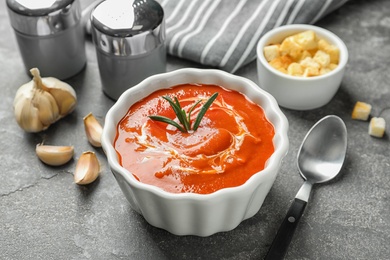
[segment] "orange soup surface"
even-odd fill
[[[174,193],[191,193],[208,194],[227,187],[235,187],[243,184],[254,174],[264,169],[265,163],[274,151],[273,141],[274,129],[271,123],[266,119],[263,109],[258,105],[252,102],[239,92],[228,90],[216,85],[192,84],[184,84],[155,92],[131,106],[129,110],[117,126],[117,135],[114,145],[119,157],[120,164],[130,172],[141,182],[159,187],[166,191]],[[192,124],[205,101],[217,91],[219,95],[206,112],[197,130],[184,133],[171,125],[150,119],[149,115],[160,115],[178,121],[172,108],[162,96],[177,97],[182,108],[188,111],[195,102],[201,99],[201,103],[195,107],[191,115]]]

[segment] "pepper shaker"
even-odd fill
[[[78,0],[6,0],[10,21],[15,33],[21,55],[28,74],[31,68],[36,67],[40,70],[41,75],[46,77],[51,76],[61,79],[65,79],[75,75],[83,69],[86,63],[85,42],[85,34],[81,22],[81,8]]]
[[[103,92],[112,99],[116,100],[127,89],[137,84],[146,78],[154,74],[165,72],[166,66],[165,34],[164,13],[162,7],[155,0],[106,0],[97,5],[92,12],[91,17],[92,36],[95,46]]]

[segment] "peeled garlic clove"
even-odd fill
[[[100,165],[95,153],[91,151],[87,151],[82,154],[78,160],[74,174],[74,181],[76,184],[83,185],[89,184],[96,180],[99,175],[100,171]]]
[[[94,146],[97,147],[101,147],[101,137],[103,129],[101,125],[93,115],[94,114],[90,113],[86,116],[85,116],[83,120],[84,122],[85,131],[89,142]]]
[[[64,164],[70,161],[72,158],[74,154],[74,150],[73,146],[58,146],[46,145],[38,144],[36,147],[36,153],[39,159],[45,163],[52,166],[59,166]]]

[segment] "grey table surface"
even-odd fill
[[[322,108],[303,112],[282,109],[289,121],[290,150],[283,163],[279,174],[260,211],[253,217],[243,222],[234,230],[213,235],[209,237],[177,236],[149,225],[141,216],[131,209],[110,171],[103,150],[96,150],[103,169],[100,178],[89,186],[74,185],[72,174],[78,157],[84,151],[93,149],[85,139],[82,117],[91,112],[102,122],[113,102],[102,93],[94,48],[91,42],[86,42],[88,65],[80,74],[66,81],[74,87],[79,99],[77,108],[73,113],[43,132],[35,134],[26,133],[18,127],[13,115],[12,104],[17,88],[30,80],[24,69],[13,32],[8,19],[5,1],[0,2],[0,84],[1,91],[0,119],[0,259],[263,259],[290,204],[303,182],[298,173],[295,161],[298,148],[305,134],[316,121],[328,114],[338,115],[345,121],[348,131],[348,153],[342,174],[337,180],[325,185],[315,185],[310,201],[289,248],[286,259],[390,259],[390,148],[389,144],[390,124],[390,111],[383,114],[388,123],[387,132],[382,140],[368,135],[368,122],[351,120],[351,112],[356,101],[364,101],[373,105],[372,115],[377,115],[382,108],[390,106],[390,0],[355,0],[319,21],[317,25],[333,31],[344,40],[349,50],[350,58],[341,87],[331,102]],[[40,162],[35,154],[35,145],[44,141],[48,144],[75,145],[75,158],[63,167],[49,167]],[[201,67],[200,65],[168,56],[167,71],[185,67]],[[235,73],[257,82],[256,66],[254,62]],[[91,1],[81,1],[85,7]]]

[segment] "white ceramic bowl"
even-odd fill
[[[289,25],[279,27],[268,32],[259,40],[257,47],[257,65],[259,86],[274,96],[278,102],[280,106],[291,109],[298,110],[308,110],[318,108],[328,103],[333,97],[339,88],[343,77],[348,58],[348,51],[343,41],[332,32],[316,26],[299,24]],[[270,65],[265,58],[263,51],[264,47],[270,44],[281,43],[286,37],[307,30],[313,30],[319,38],[327,40],[330,43],[338,47],[340,51],[340,59],[338,67],[325,75],[310,77],[306,78],[285,74],[277,70]]]
[[[274,98],[248,79],[217,70],[182,69],[171,72],[157,75],[150,77],[123,93],[118,100],[107,113],[102,138],[102,146],[107,156],[110,167],[122,191],[130,203],[132,208],[142,215],[152,225],[166,230],[177,235],[189,235],[208,236],[218,232],[232,230],[244,220],[256,214],[259,210],[276,177],[282,161],[288,150],[288,121],[279,108]],[[275,129],[275,135],[273,140],[275,151],[268,160],[264,170],[253,175],[247,182],[240,186],[231,188],[226,188],[207,195],[188,193],[176,194],[167,192],[154,186],[142,183],[135,179],[132,174],[120,165],[113,144],[116,134],[116,127],[118,123],[126,113],[132,104],[159,89],[168,88],[183,83],[195,83],[214,84],[243,93],[251,100],[263,108],[268,119],[273,125]]]

